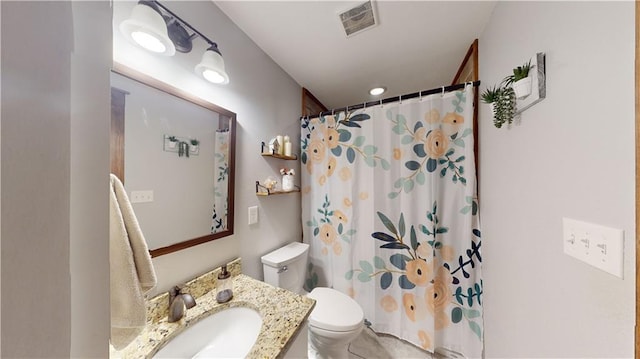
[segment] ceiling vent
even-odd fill
[[[368,1],[357,6],[339,14],[339,17],[347,36],[350,36],[376,25],[376,19],[374,15],[373,6],[371,1]]]

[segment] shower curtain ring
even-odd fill
[[[400,94],[399,99],[399,103],[401,106],[402,102],[402,97]]]
[[[445,88],[446,87],[442,86],[442,91],[441,96],[444,96],[445,92]]]
[[[419,91],[419,101],[422,102],[422,93],[423,92]]]

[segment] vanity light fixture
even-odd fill
[[[193,48],[192,40],[200,36],[209,46],[203,55],[201,62],[195,66],[195,72],[211,82],[218,84],[227,84],[229,79],[224,66],[224,61],[216,43],[210,40],[166,7],[155,0],[140,0],[133,10],[130,18],[122,22],[119,28],[128,40],[152,52],[172,57],[176,52],[189,53]],[[193,32],[190,35],[187,29]]]
[[[382,87],[375,87],[377,88],[372,88],[369,92],[371,95],[376,96],[380,95],[386,91],[386,88]]]

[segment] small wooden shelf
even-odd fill
[[[295,155],[289,156],[281,155],[272,151],[269,151],[268,145],[267,147],[264,141],[261,144],[261,155],[264,157],[271,157],[279,159],[288,160],[296,160],[299,158]]]
[[[259,181],[256,181],[256,195],[259,196],[267,196],[292,193],[300,192],[300,188],[297,186],[295,186],[295,189],[290,191],[275,190],[271,190],[264,186],[259,183]]]
[[[270,153],[266,152],[268,153],[262,153],[261,155],[265,157],[271,157],[279,159],[288,160],[297,160],[297,156],[296,155],[290,156],[281,155],[273,153],[274,154]]]

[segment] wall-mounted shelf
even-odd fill
[[[296,155],[290,156],[280,155],[276,153],[264,153],[263,151],[262,156],[265,157],[271,157],[279,159],[288,160],[297,160],[297,156],[294,156]]]
[[[281,155],[272,151],[270,151],[268,146],[263,141],[261,144],[261,153],[263,157],[271,157],[279,159],[288,160],[296,160],[299,158],[295,155],[288,156],[284,155]]]
[[[259,196],[267,196],[292,193],[300,192],[300,188],[297,186],[295,186],[295,189],[290,191],[275,190],[271,190],[265,186],[261,185],[258,180],[257,182],[256,180],[256,195]]]

